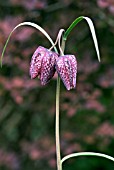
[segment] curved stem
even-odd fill
[[[60,141],[59,126],[60,128],[59,121],[59,105],[60,91],[60,77],[58,76],[57,80],[56,95],[56,126],[55,127],[56,131],[55,129],[56,139],[56,149],[57,163],[57,168],[58,170],[62,170],[61,158],[60,149]],[[64,52],[65,46],[65,42],[62,38],[62,45],[61,46],[62,52]]]
[[[54,45],[48,50],[51,50],[55,47],[58,42],[59,41],[60,41],[62,35],[65,30],[64,29],[60,29],[55,42]],[[61,51],[61,47],[59,45],[59,47]]]

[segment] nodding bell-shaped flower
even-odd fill
[[[30,67],[30,71],[31,79],[36,78],[38,76],[40,78],[41,82],[42,85],[46,85],[49,81],[54,75],[55,71],[55,64],[57,57],[58,59],[58,54],[47,49],[41,46],[39,46],[34,53],[32,57]]]
[[[69,90],[76,87],[76,82],[77,68],[77,64],[76,57],[73,55],[63,55],[65,56],[61,56],[57,58],[56,63],[56,69],[62,80],[64,84],[67,89],[68,90]]]

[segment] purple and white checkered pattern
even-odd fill
[[[30,69],[30,74],[32,79],[37,77],[38,76],[40,78],[41,82],[42,85],[46,85],[49,81],[54,75],[55,71],[55,64],[57,57],[58,59],[58,54],[47,49],[43,47],[39,46],[34,53],[31,60]]]
[[[77,68],[77,64],[76,57],[73,55],[66,55],[58,57],[57,61],[56,62],[56,69],[62,80],[64,84],[67,89],[68,90],[69,90],[76,87],[76,82]]]

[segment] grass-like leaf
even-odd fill
[[[64,39],[65,41],[72,30],[78,23],[84,19],[86,20],[89,26],[91,32],[95,47],[97,55],[99,61],[100,63],[100,54],[98,46],[98,43],[95,31],[95,28],[91,19],[87,17],[82,16],[80,17],[79,17],[73,21],[73,22],[68,28],[64,34]]]
[[[1,59],[0,64],[1,62],[1,68],[2,66],[2,62],[4,54],[5,51],[9,41],[12,34],[18,27],[23,26],[31,26],[37,29],[45,35],[50,42],[54,47],[54,48],[56,52],[56,47],[54,46],[54,42],[53,41],[47,32],[40,26],[34,23],[28,22],[23,22],[19,24],[11,31],[11,33],[9,35],[7,40],[5,44],[2,52]]]
[[[85,156],[95,156],[105,158],[110,160],[114,162],[114,158],[108,155],[102,153],[90,152],[81,152],[77,153],[73,153],[68,155],[63,158],[62,157],[61,164],[65,161],[69,159],[74,157]]]
[[[65,32],[63,37],[65,41],[66,39],[67,41],[67,38],[70,33],[75,26],[82,20],[83,20],[83,16],[79,16],[81,17],[76,18],[68,28]]]

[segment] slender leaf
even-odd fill
[[[19,24],[11,31],[11,33],[9,35],[7,40],[4,46],[1,57],[1,68],[2,66],[2,62],[4,54],[5,51],[9,41],[12,34],[18,27],[23,26],[31,26],[37,29],[43,33],[54,47],[55,50],[56,51],[57,51],[55,46],[54,46],[54,42],[53,41],[47,32],[40,26],[34,23],[28,22],[24,22]]]
[[[102,153],[90,152],[79,152],[77,153],[73,153],[68,155],[63,158],[62,157],[61,164],[65,161],[69,159],[74,157],[85,156],[95,156],[105,158],[110,160],[114,162],[114,158],[113,157]]]
[[[83,18],[83,16],[79,16],[81,17],[76,18],[68,28],[64,34],[64,37],[63,37],[65,41],[72,30]]]
[[[87,22],[90,28],[90,29],[94,43],[97,54],[99,62],[100,62],[100,54],[98,46],[98,43],[95,31],[95,28],[91,19],[87,17],[83,17]]]
[[[98,46],[98,43],[95,31],[95,28],[91,19],[87,17],[82,16],[80,17],[79,17],[75,20],[73,22],[69,27],[64,34],[64,40],[66,40],[68,36],[74,27],[81,21],[83,20],[81,19],[85,19],[87,22],[89,26],[92,36],[94,42],[95,48],[99,62],[100,62],[100,54]]]

